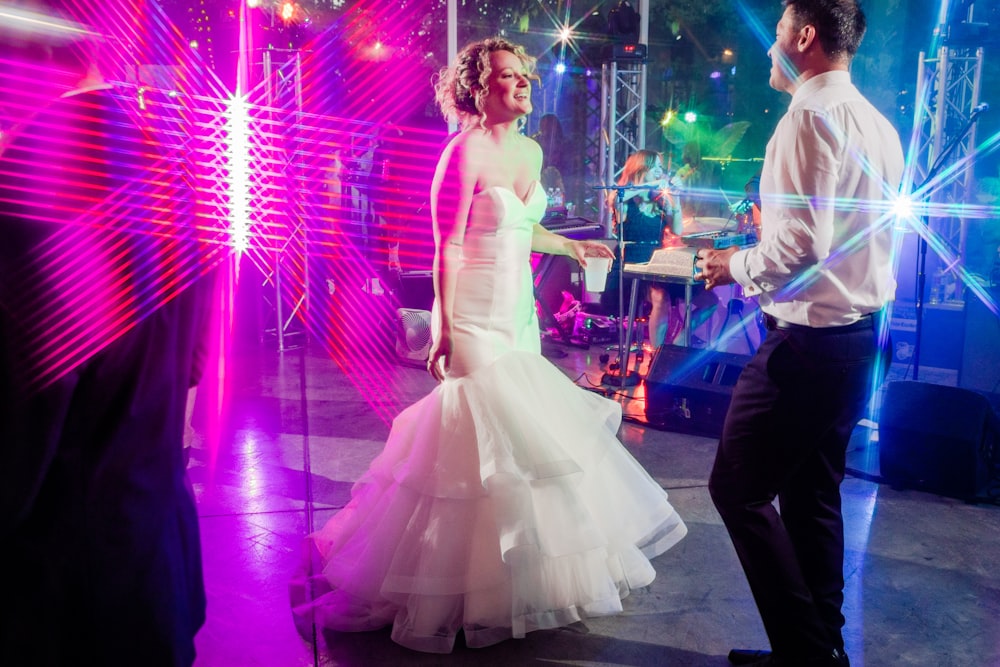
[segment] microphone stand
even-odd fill
[[[925,236],[930,230],[929,214],[925,219],[926,233],[919,235],[916,271],[914,344],[913,359],[913,377],[914,381],[918,380],[919,372],[923,312],[924,306],[923,302],[926,282],[926,259],[928,244]],[[917,191],[922,190],[938,173],[959,144],[968,134],[974,126],[980,114],[989,108],[988,104],[984,103],[978,105],[973,109],[969,118],[961,132],[950,142],[935,161]]]
[[[623,233],[624,225],[624,194],[626,190],[658,190],[663,188],[658,185],[654,186],[615,185],[611,186],[594,186],[594,190],[607,190],[616,192],[615,207],[618,222],[616,235],[618,248],[619,271],[618,276],[619,316],[618,372],[610,371],[603,374],[601,382],[603,384],[624,388],[639,385],[639,374],[628,370],[631,353],[631,335],[634,323],[630,322],[628,341],[625,337],[624,320],[624,247]]]

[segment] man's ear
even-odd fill
[[[799,52],[801,53],[809,50],[817,38],[816,28],[811,24],[807,24],[800,29],[796,46]]]

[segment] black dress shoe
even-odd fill
[[[734,665],[752,665],[763,659],[770,656],[771,652],[767,650],[739,649],[732,649],[728,655],[729,662]]]
[[[760,650],[732,649],[728,656],[729,662],[734,665],[744,665],[750,667],[850,667],[849,659],[841,649],[833,649],[829,655],[800,660],[787,660],[773,655],[770,651]]]

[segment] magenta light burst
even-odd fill
[[[229,294],[219,299],[222,331],[217,369],[218,381],[224,384],[237,280],[261,280],[261,289],[288,304],[287,320],[300,322],[350,377],[386,421],[396,414],[403,400],[393,385],[401,372],[391,348],[396,305],[378,280],[380,266],[409,270],[428,268],[433,251],[427,208],[417,204],[425,195],[444,131],[415,118],[430,97],[430,72],[424,63],[426,48],[412,48],[412,38],[427,21],[427,2],[345,10],[336,25],[308,43],[285,49],[266,43],[259,33],[265,6],[240,8],[238,91],[229,91],[155,3],[81,0],[73,5],[72,20],[103,36],[101,52],[104,70],[134,97],[121,102],[144,132],[135,150],[151,164],[139,190],[76,200],[71,210],[47,209],[44,221],[61,227],[27,267],[50,287],[23,295],[17,307],[36,311],[35,325],[24,335],[36,389],[50,385],[132,327],[200,276],[227,261],[223,282]],[[45,99],[41,90],[32,99],[24,82],[48,78],[46,72],[27,72],[20,62],[5,82],[4,100],[20,100],[13,113],[27,114]],[[391,170],[392,178],[378,192],[379,212],[365,203],[375,199],[356,175],[371,171],[379,149],[379,168]],[[156,238],[155,250],[138,259],[124,260],[125,235]],[[16,195],[25,202],[45,198],[47,185],[43,182]],[[256,272],[237,273],[241,254]],[[218,411],[222,411],[224,387],[215,387]],[[19,129],[4,122],[5,140]],[[52,161],[59,161],[59,142],[53,142]],[[139,292],[124,286],[138,282],[143,286]]]
[[[192,216],[184,182],[184,159],[174,129],[151,118],[137,100],[141,98],[134,49],[169,49],[169,42],[154,44],[136,37],[145,34],[136,17],[147,15],[132,3],[89,3],[83,0],[73,4],[73,16],[56,19],[37,14],[35,39],[66,42],[85,34],[90,41],[99,33],[102,68],[114,78],[129,79],[137,97],[121,100],[122,110],[132,116],[141,133],[108,152],[110,162],[70,171],[63,153],[89,151],[103,141],[102,137],[82,138],[70,133],[69,126],[99,126],[99,119],[82,116],[49,118],[47,126],[31,120],[67,82],[39,61],[25,61],[14,51],[4,70],[21,72],[5,80],[3,100],[22,100],[4,113],[11,128],[4,140],[12,148],[4,156],[4,179],[16,199],[5,203],[53,231],[31,254],[20,258],[9,279],[31,286],[4,306],[16,312],[31,313],[34,320],[15,343],[30,376],[24,379],[31,392],[49,386],[185,289],[198,276],[210,271],[224,253],[216,225]],[[135,177],[127,188],[105,185],[100,174],[129,174]],[[16,146],[33,145],[37,150],[23,161]],[[150,241],[137,245],[132,239],[145,237]]]

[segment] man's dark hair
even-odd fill
[[[866,17],[857,0],[783,0],[783,5],[792,9],[796,20],[795,27],[797,29],[809,24],[815,27],[819,42],[825,53],[832,59],[851,58],[856,54],[866,29]]]

